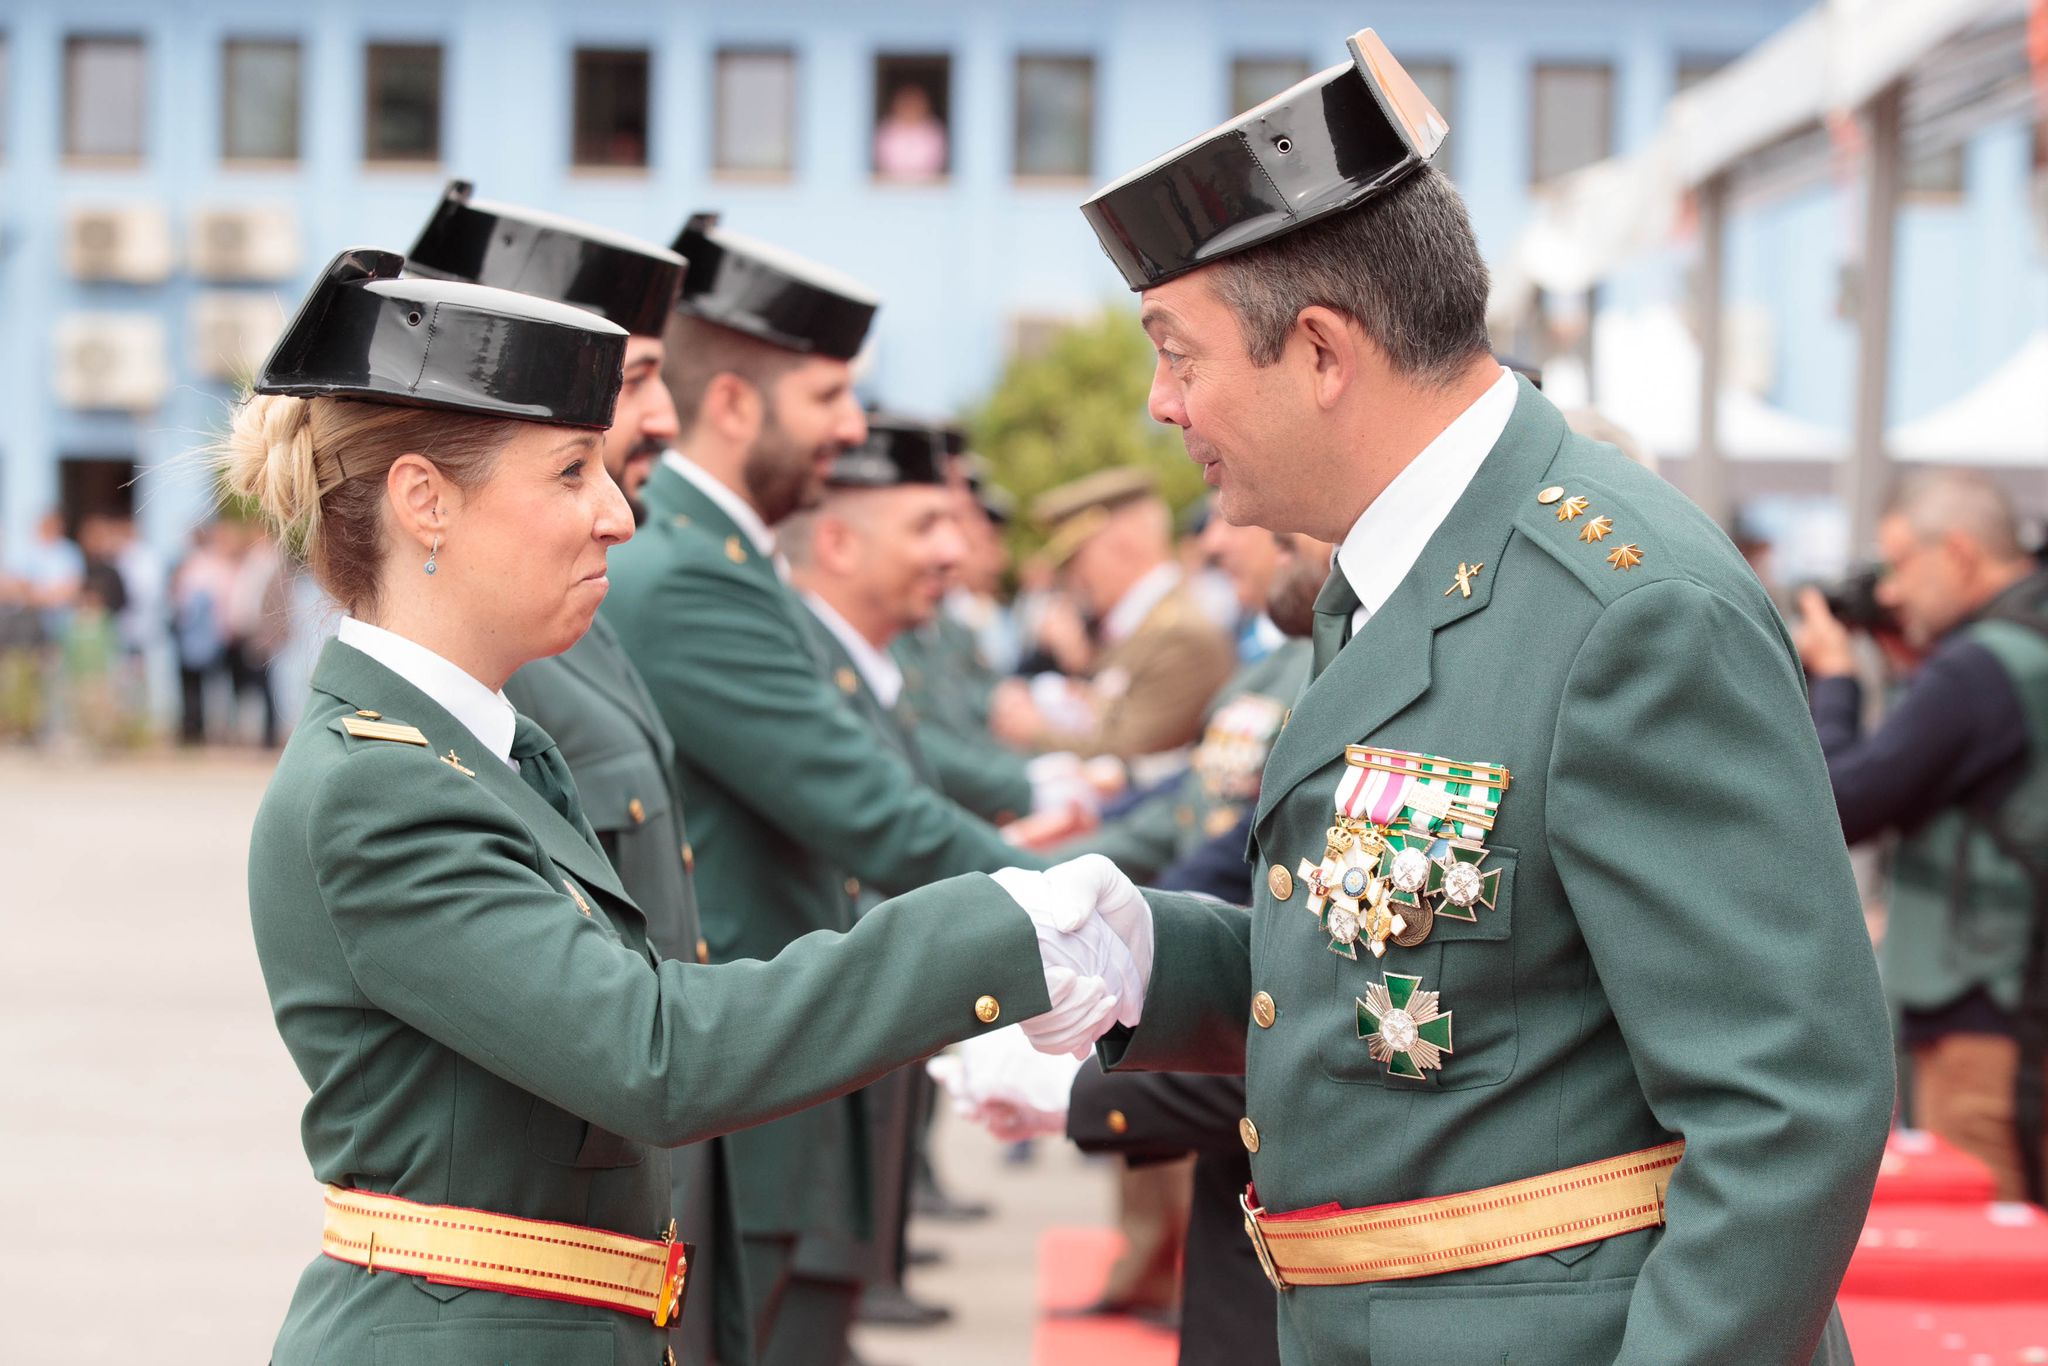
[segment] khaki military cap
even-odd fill
[[[1091,537],[1107,523],[1111,510],[1128,502],[1157,495],[1157,476],[1142,466],[1122,466],[1094,472],[1041,494],[1032,505],[1033,519],[1051,532],[1042,554],[1055,568],[1064,564]]]

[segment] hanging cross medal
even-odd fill
[[[1330,938],[1329,951],[1356,960],[1356,946],[1362,938],[1375,957],[1385,954],[1385,940],[1405,929],[1405,922],[1389,903],[1391,888],[1379,869],[1386,844],[1380,832],[1368,825],[1341,821],[1328,832],[1325,856],[1320,865],[1302,859],[1298,872],[1308,892],[1307,905]]]
[[[1386,973],[1381,983],[1369,986],[1364,998],[1356,998],[1358,1036],[1366,1041],[1370,1057],[1386,1065],[1389,1075],[1420,1081],[1426,1071],[1441,1070],[1443,1056],[1452,1053],[1452,1012],[1439,1011],[1437,992],[1420,990],[1421,977]]]
[[[1478,909],[1494,909],[1501,869],[1481,869],[1480,864],[1488,856],[1485,848],[1475,842],[1449,842],[1444,856],[1431,864],[1427,892],[1440,900],[1434,912],[1449,918],[1475,923]]]

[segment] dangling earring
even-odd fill
[[[424,566],[424,572],[430,576],[436,574],[439,539],[438,533],[435,534],[429,557]]]

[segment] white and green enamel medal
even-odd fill
[[[1441,1070],[1443,1056],[1452,1053],[1452,1013],[1438,1010],[1438,992],[1420,990],[1421,977],[1385,973],[1383,982],[1368,987],[1365,997],[1356,1000],[1358,1036],[1366,1042],[1370,1056],[1387,1067],[1389,1075],[1420,1081],[1426,1071]]]

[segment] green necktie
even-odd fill
[[[1353,615],[1363,605],[1340,568],[1333,560],[1330,572],[1315,602],[1312,632],[1312,658],[1311,681],[1327,668],[1350,637]]]
[[[517,718],[511,756],[518,761],[519,777],[581,834],[586,830],[586,820],[568,768],[553,740],[543,728],[522,714]]]

